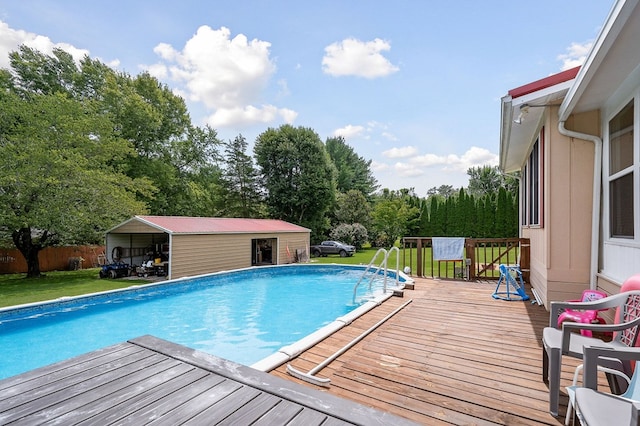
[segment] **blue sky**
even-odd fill
[[[372,169],[381,186],[392,189],[411,188],[424,197],[428,189],[442,185],[467,186],[467,168],[498,163],[500,99],[508,90],[580,64],[608,14],[614,0],[543,0],[520,2],[508,0],[377,1],[337,0],[318,1],[118,0],[106,1],[66,0],[0,0],[0,67],[8,67],[7,54],[23,43],[49,53],[53,47],[61,47],[80,57],[87,54],[131,75],[147,70],[185,99],[195,125],[210,124],[224,141],[242,134],[251,144],[262,131],[287,123],[314,129],[322,140],[340,134],[359,155],[372,162]]]

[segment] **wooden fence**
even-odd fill
[[[453,279],[473,281],[480,280],[496,280],[500,277],[499,264],[519,264],[524,280],[529,281],[530,258],[529,239],[525,238],[489,238],[483,239],[465,238],[463,259],[455,260],[433,260],[432,237],[404,237],[402,241],[403,247],[403,264],[410,267],[414,274],[421,277],[432,277],[446,279]]]
[[[48,247],[39,252],[39,258],[40,270],[43,272],[58,270],[68,270],[92,268],[97,266],[102,262],[105,246],[74,246],[70,247]],[[27,273],[27,268],[26,261],[20,252],[16,249],[4,249],[0,248],[0,274],[19,273]]]

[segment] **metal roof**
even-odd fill
[[[172,216],[144,216],[136,216],[111,229],[109,232],[117,233],[118,229],[137,221],[157,230],[171,234],[218,234],[241,233],[280,233],[303,232],[311,232],[306,228],[282,220],[272,219],[228,218],[198,217]]]

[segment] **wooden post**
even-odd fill
[[[417,247],[417,260],[416,275],[420,277],[424,277],[423,267],[422,260],[422,240],[421,238],[417,238],[416,249]]]
[[[475,281],[476,277],[476,273],[475,248],[475,243],[473,239],[466,239],[466,258],[469,259],[469,272],[468,281]]]

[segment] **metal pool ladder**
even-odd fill
[[[377,251],[354,287],[353,292],[353,302],[355,305],[356,299],[356,294],[358,286],[369,276],[369,290],[371,290],[373,282],[379,275],[379,271],[383,270],[384,281],[383,288],[383,292],[386,293],[387,289],[388,267],[388,258],[395,250],[397,253],[396,259],[395,280],[395,286],[398,287],[399,281],[399,263],[400,253],[399,248],[394,246],[388,250],[381,248]],[[384,259],[373,270],[376,260],[381,253],[384,253]]]

